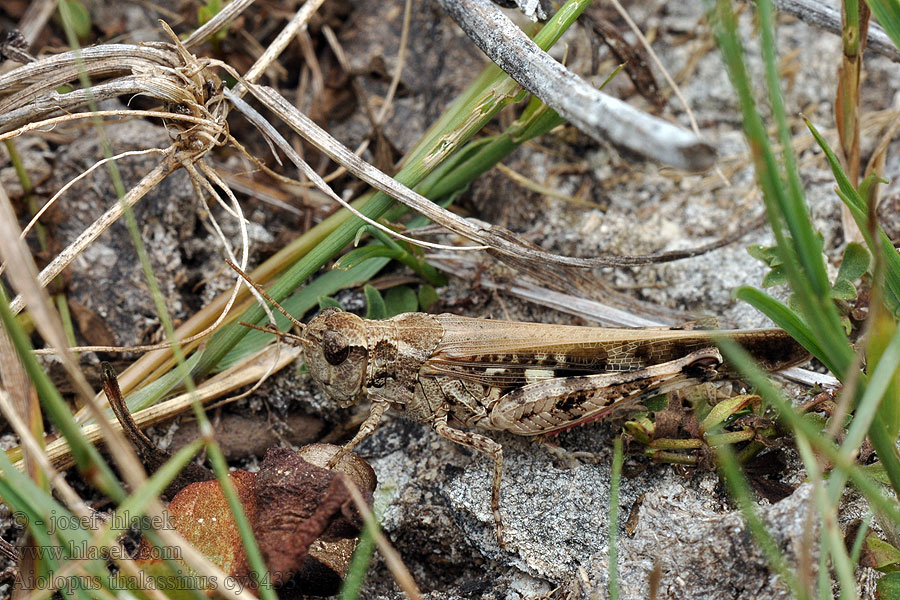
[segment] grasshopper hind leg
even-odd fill
[[[496,532],[498,543],[501,547],[505,547],[504,532],[500,510],[500,492],[503,464],[502,446],[495,441],[483,435],[469,431],[452,428],[447,423],[447,416],[435,420],[433,427],[434,431],[446,439],[489,455],[494,460],[493,477],[491,495],[491,507],[496,527]]]

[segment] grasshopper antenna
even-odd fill
[[[302,337],[293,333],[281,331],[276,328],[271,324],[268,324],[264,327],[242,321],[241,320],[238,324],[242,326],[278,336],[284,338],[302,343],[304,341]]]
[[[253,281],[246,273],[229,259],[227,257],[225,261],[245,282],[259,293],[263,298],[269,302],[280,312],[291,321],[291,323],[299,329],[302,334],[306,326],[289,313],[258,284]],[[274,331],[270,329],[263,328],[244,323],[240,324],[253,328],[258,329],[272,333],[284,334],[284,332]]]

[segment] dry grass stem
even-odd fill
[[[693,133],[652,116],[595,89],[554,60],[488,0],[438,0],[440,4],[489,58],[526,89],[538,97],[585,133],[602,142],[612,142],[664,164],[691,171],[705,170],[713,165],[716,153],[713,147],[700,139]]]

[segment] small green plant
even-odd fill
[[[837,182],[837,192],[862,233],[866,245],[850,244],[846,250],[835,282],[830,282],[826,274],[822,240],[812,225],[805,202],[779,82],[772,2],[763,0],[756,4],[769,103],[782,152],[776,154],[756,105],[754,90],[745,66],[734,14],[729,1],[708,2],[710,21],[737,94],[746,135],[776,244],[773,248],[752,248],[751,253],[771,267],[763,285],[789,284],[792,296],[787,305],[753,288],[740,288],[735,295],[756,307],[789,332],[845,384],[837,404],[852,413],[840,444],[833,441],[834,430],[822,431],[823,422],[801,417],[738,348],[723,339],[721,347],[726,357],[744,373],[767,403],[775,407],[784,423],[791,428],[814,489],[821,525],[819,594],[831,596],[830,563],[844,598],[855,597],[854,557],[849,554],[836,520],[841,494],[848,480],[867,498],[884,530],[896,530],[900,523],[900,458],[897,447],[899,401],[896,382],[900,359],[900,334],[897,325],[900,303],[900,258],[873,216],[868,192],[876,177],[868,178],[858,187],[851,182],[834,153],[809,120],[806,124],[821,148]],[[747,486],[728,445],[719,449],[720,466],[757,542],[795,596],[805,598],[815,595],[790,568],[785,558],[758,517]],[[848,322],[844,303],[857,297],[855,281],[865,274],[872,281],[864,365],[848,338]],[[891,493],[885,496],[880,485],[853,462],[866,436],[874,446]],[[894,2],[872,2],[872,12],[900,45],[900,7]],[[843,116],[845,151],[852,155],[855,113],[850,106]],[[833,468],[827,482],[823,478],[826,467],[819,462],[824,455]],[[855,1],[848,11],[858,15]],[[858,32],[858,21],[848,26]]]
[[[208,22],[221,11],[224,6],[222,0],[207,0],[207,3],[197,8],[197,15],[198,25],[202,26]],[[209,39],[213,46],[216,52],[220,52],[220,43],[227,37],[229,27],[225,26],[213,34]]]

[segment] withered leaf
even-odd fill
[[[180,491],[168,505],[168,512],[173,527],[193,545],[226,573],[245,580],[249,572],[243,547],[237,527],[219,482],[215,480],[193,483]],[[240,470],[229,474],[248,519],[253,523],[256,515],[256,506],[254,488],[255,474]],[[151,545],[143,538],[135,558],[140,562],[144,561],[157,562],[150,559],[154,553]],[[184,573],[190,573],[190,569],[183,564]]]
[[[329,557],[328,545],[359,535],[362,520],[347,490],[346,481],[354,481],[370,505],[375,484],[374,472],[362,459],[350,454],[337,465],[341,471],[322,468],[304,460],[304,454],[315,460],[327,460],[340,448],[316,443],[297,452],[284,448],[273,448],[268,451],[258,473],[236,471],[230,475],[267,565],[272,583],[280,585],[291,580],[291,585],[333,591],[343,573],[343,569],[336,569],[330,560],[317,559],[318,569],[304,569],[311,545],[318,540],[317,546]],[[218,481],[192,483],[176,494],[168,508],[175,529],[228,574],[252,585],[248,564],[235,522]],[[137,555],[143,568],[155,568],[151,546],[143,539]],[[353,551],[344,544],[340,547],[344,553]],[[316,581],[297,581],[308,576]],[[342,572],[323,573],[324,568]],[[191,573],[185,564],[184,573]]]
[[[358,535],[362,521],[346,489],[344,474],[319,467],[307,462],[297,453],[285,448],[273,448],[268,451],[257,476],[256,486],[257,518],[254,528],[261,550],[275,582],[284,581],[302,566],[310,545],[319,537],[326,541]],[[371,490],[363,489],[362,493],[368,496],[367,501],[372,502]]]

